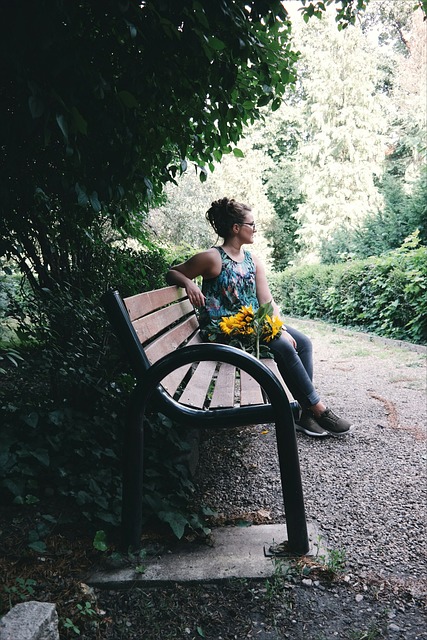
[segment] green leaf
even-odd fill
[[[102,208],[100,202],[98,198],[98,194],[95,190],[89,197],[89,198],[92,208],[95,212],[99,212]]]
[[[37,118],[41,116],[43,114],[44,110],[44,104],[40,98],[36,96],[30,96],[29,101],[29,106],[30,112],[33,118]]]
[[[33,428],[37,426],[39,419],[39,415],[35,412],[31,412],[31,413],[23,418],[24,423]]]
[[[37,460],[42,464],[47,467],[49,466],[50,460],[47,450],[41,449],[37,449],[35,450],[30,452],[30,455]]]
[[[197,626],[196,630],[198,634],[200,637],[205,638],[205,635],[201,627],[199,626]]]
[[[253,110],[255,106],[253,102],[248,100],[245,100],[242,105],[245,110]]]
[[[162,511],[157,514],[160,520],[169,524],[175,536],[180,540],[184,534],[185,529],[188,523],[188,520],[184,516],[179,513],[171,512],[166,512]]]
[[[144,183],[147,189],[151,191],[153,190],[153,185],[149,178],[145,177],[144,178]]]
[[[62,114],[57,114],[56,116],[56,120],[59,127],[63,135],[65,142],[69,143],[68,142],[68,126],[64,115]]]
[[[243,158],[244,156],[244,154],[242,150],[238,148],[234,148],[233,151],[234,156],[239,158]]]
[[[289,69],[285,68],[281,70],[281,79],[284,84],[289,84],[291,81],[292,76],[291,75]]]
[[[210,36],[208,42],[208,46],[214,50],[219,51],[225,49],[225,43],[221,40],[215,36]]]
[[[58,520],[56,517],[52,516],[49,514],[45,514],[41,516],[43,517],[42,518],[48,522],[49,522],[52,524],[57,524]]]
[[[133,39],[137,36],[137,29],[134,24],[133,24],[128,21],[126,21],[126,23],[128,26],[132,40]]]
[[[199,2],[195,1],[193,3],[193,8],[195,16],[200,24],[208,31],[209,31],[209,23],[206,17],[205,12],[203,7]]]
[[[113,513],[109,513],[108,511],[97,511],[95,515],[98,518],[104,522],[117,526],[118,522],[118,518],[116,517],[118,516]]]
[[[126,90],[121,90],[118,94],[120,101],[128,108],[136,108],[140,105],[139,104],[137,100],[133,94]]]
[[[28,547],[35,551],[39,553],[44,553],[48,550],[47,549],[46,543],[40,540],[36,540],[38,541],[30,542],[28,545]]]
[[[266,106],[270,101],[272,98],[272,96],[270,95],[264,95],[260,97],[257,103],[257,106],[260,107]]]
[[[71,111],[73,116],[74,123],[77,130],[81,133],[85,135],[87,135],[87,130],[88,126],[87,122],[83,117],[76,107],[72,107]]]
[[[80,183],[76,183],[75,188],[75,192],[76,190],[78,204],[81,206],[85,206],[89,203],[89,199],[86,192],[79,184]]]
[[[1,482],[1,486],[2,486],[8,489],[15,497],[19,497],[22,496],[24,484],[24,480],[20,479],[16,482],[13,480],[6,478]]]
[[[105,552],[108,549],[106,532],[103,530],[98,530],[95,535],[93,542],[93,547],[99,551]]]

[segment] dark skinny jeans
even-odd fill
[[[289,341],[282,336],[268,343],[270,349],[278,366],[280,372],[287,386],[294,397],[298,401],[302,408],[307,408],[320,402],[320,396],[312,384],[313,372],[312,343],[306,335],[286,324],[287,331],[295,340],[297,344],[296,350]]]

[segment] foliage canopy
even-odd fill
[[[133,211],[144,210],[161,192],[163,185],[185,169],[188,160],[200,165],[202,173],[213,159],[219,160],[239,139],[243,124],[254,120],[262,104],[278,105],[285,86],[293,77],[292,65],[297,56],[286,46],[290,24],[280,1],[266,3],[259,0],[242,3],[226,0],[218,3],[193,1],[99,2],[44,0],[38,3],[19,1],[4,4],[1,34],[1,98],[2,113],[0,179],[1,254],[16,254],[24,248],[34,267],[38,259],[30,253],[41,250],[46,227],[65,227],[68,239],[83,228],[90,230],[103,214],[115,227],[128,224]]]
[[[3,115],[0,132],[0,255],[17,256],[28,275],[36,273],[41,286],[51,286],[50,281],[70,281],[71,263],[81,263],[80,249],[90,250],[90,239],[99,235],[105,224],[137,233],[140,221],[136,212],[144,211],[156,202],[165,185],[186,169],[188,160],[200,168],[202,180],[208,167],[232,149],[240,138],[244,124],[253,122],[263,105],[277,109],[286,86],[295,80],[294,65],[297,55],[290,46],[290,23],[286,9],[279,0],[222,0],[218,3],[207,0],[84,1],[80,0],[19,0],[2,4],[0,103]],[[352,21],[357,10],[365,7],[367,0],[339,0],[335,2],[337,22],[342,26]],[[331,1],[315,3],[304,1],[302,8],[307,18],[322,11]]]

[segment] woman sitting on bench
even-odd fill
[[[213,203],[206,214],[207,219],[219,237],[223,238],[223,243],[195,255],[185,262],[174,267],[167,273],[167,283],[184,287],[192,305],[200,310],[200,329],[226,316],[231,316],[238,312],[242,306],[251,306],[255,312],[262,304],[271,302],[275,314],[279,317],[280,311],[272,298],[262,263],[242,246],[253,243],[256,228],[253,214],[250,207],[231,199],[224,198]],[[281,335],[268,343],[283,379],[291,392],[303,409],[300,420],[296,424],[296,429],[310,436],[323,437],[328,435],[341,436],[350,432],[352,426],[347,420],[340,418],[322,402],[312,382],[313,372],[312,347],[309,337],[288,325]],[[192,281],[196,276],[203,276],[202,290]]]

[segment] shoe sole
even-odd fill
[[[300,432],[312,437],[319,437],[321,438],[330,435],[330,432],[326,431],[326,430],[322,433],[313,432],[300,426],[296,424],[295,427],[296,431]]]
[[[347,435],[353,431],[354,429],[354,425],[351,425],[348,430],[341,432],[337,432],[331,431],[325,428],[328,434],[334,437],[342,437]]]

